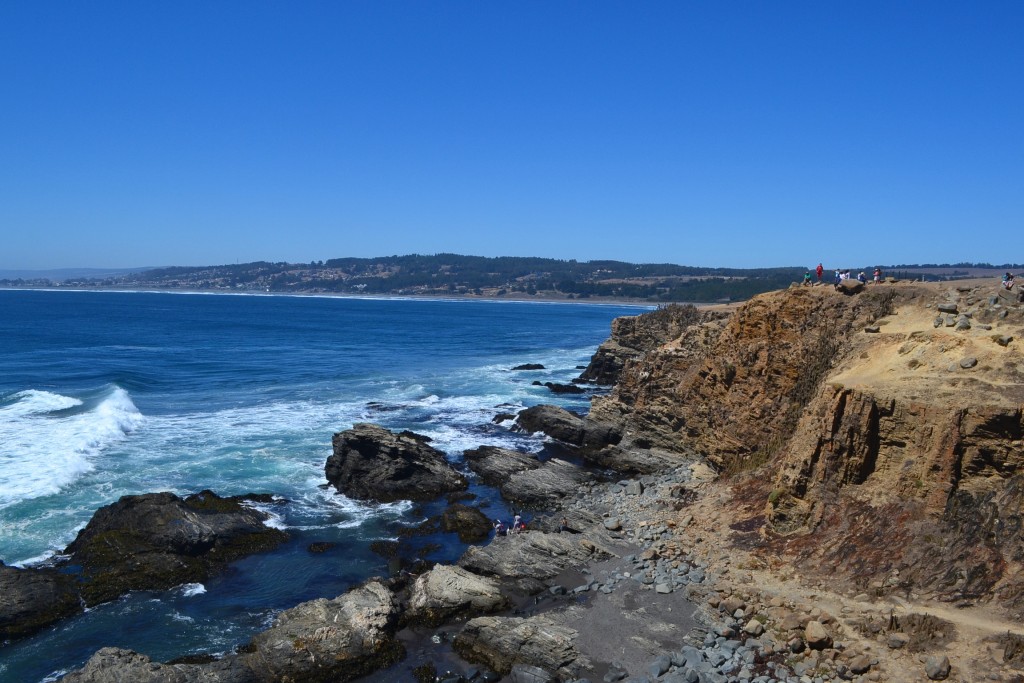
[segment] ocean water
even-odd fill
[[[514,433],[491,421],[495,415],[546,402],[586,411],[590,396],[555,395],[531,381],[569,382],[608,334],[612,318],[642,312],[638,307],[578,304],[147,293],[0,290],[0,559],[9,565],[30,566],[62,551],[98,508],[128,494],[170,490],[182,496],[207,488],[223,495],[262,492],[278,495],[280,503],[266,506],[272,524],[288,530],[293,539],[274,552],[246,558],[213,580],[159,592],[136,592],[61,623],[29,639],[0,645],[0,681],[51,681],[83,663],[100,646],[136,649],[160,661],[191,654],[228,652],[268,625],[278,611],[315,597],[333,597],[373,574],[387,574],[386,562],[367,548],[373,540],[393,539],[403,526],[416,525],[436,509],[404,503],[373,505],[353,501],[326,488],[323,470],[334,433],[362,420],[425,434],[458,466],[464,449],[494,444],[538,453],[547,446],[541,437]],[[509,513],[494,492],[474,483],[477,502],[493,517]],[[453,560],[465,547],[445,536],[430,559]],[[338,544],[321,555],[306,550],[314,540]],[[510,371],[521,363],[543,363],[544,371]]]

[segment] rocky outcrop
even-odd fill
[[[535,455],[492,446],[481,446],[481,447],[464,451],[463,456],[469,468],[479,476],[481,481],[485,484],[498,487],[505,483],[515,473],[539,467],[540,462]]]
[[[508,600],[501,592],[499,584],[496,580],[474,574],[460,567],[447,565],[439,565],[417,578],[410,592],[409,605],[405,616],[410,622],[426,624],[434,626],[470,614],[477,615],[500,611],[508,607]]]
[[[487,539],[492,529],[491,523],[487,516],[478,508],[456,503],[448,506],[440,516],[440,527],[442,531],[456,533],[461,541],[465,543],[479,542]]]
[[[562,498],[572,495],[579,490],[580,485],[594,480],[594,476],[576,465],[557,458],[553,458],[544,462],[540,467],[528,469],[512,474],[500,487],[503,497],[520,505],[536,509],[550,509]]]
[[[620,435],[619,450],[646,449],[682,455],[702,454],[718,467],[729,469],[790,436],[800,413],[833,363],[843,340],[859,322],[879,317],[888,304],[884,293],[873,290],[856,297],[843,297],[826,288],[800,288],[758,296],[737,309],[729,319],[691,325],[678,337],[627,363],[612,394],[594,399],[587,420],[587,433],[592,428]],[[600,439],[588,439],[595,448]]]
[[[6,566],[0,561],[0,641],[25,636],[82,610],[76,583],[70,576],[48,569],[23,569]]]
[[[349,430],[335,434],[333,438],[333,453],[328,459],[325,466],[326,479],[340,492],[352,498],[382,502],[391,502],[399,500],[428,501],[446,493],[464,490],[469,486],[467,480],[448,463],[444,453],[428,445],[429,438],[406,431],[396,434],[376,425],[359,423]]]
[[[706,323],[713,323],[729,315],[719,310],[698,309],[691,305],[673,304],[635,317],[622,317],[613,321],[610,338],[598,348],[587,367],[578,380],[603,385],[612,385],[617,382],[621,371],[627,362],[636,359],[668,342],[679,338],[686,329]]]
[[[394,637],[398,613],[398,604],[392,592],[379,581],[372,581],[332,600],[320,599],[307,602],[281,613],[270,628],[253,638],[248,659],[260,670],[263,680],[286,681],[349,681],[391,664],[403,656],[403,648]]]
[[[615,555],[614,550],[600,541],[581,535],[564,534],[530,531],[499,538],[485,546],[475,546],[468,549],[456,564],[479,575],[498,577],[507,585],[522,593],[533,594],[545,589],[545,581],[557,575],[567,568],[581,565],[586,562],[606,559]]]
[[[215,663],[201,665],[189,664],[168,664],[152,661],[150,657],[133,651],[108,646],[97,651],[82,668],[66,675],[60,680],[65,683],[192,683],[199,681],[206,683],[260,683],[265,680],[259,677],[255,671],[229,660]]]
[[[542,615],[526,619],[510,617],[479,617],[467,622],[452,644],[457,653],[469,661],[483,664],[504,675],[509,674],[517,663],[536,667],[565,680],[575,679],[590,667],[590,662],[577,651],[574,644],[577,632],[569,627],[558,623]]]
[[[95,653],[81,670],[70,673],[61,680],[69,683],[191,683],[197,681],[212,683],[275,683],[283,681],[307,681],[321,683],[349,681],[394,663],[403,655],[403,648],[393,636],[397,627],[398,603],[392,592],[379,581],[371,581],[332,600],[321,599],[303,603],[280,614],[270,629],[259,634],[236,654],[202,664],[174,664],[153,662],[145,655],[116,648],[104,648]]]
[[[265,526],[267,515],[244,505],[242,498],[222,498],[207,490],[183,499],[171,493],[157,493],[123,497],[114,503],[99,509],[87,525],[65,551],[70,557],[68,562],[81,568],[81,596],[88,606],[116,598],[129,590],[163,589],[184,583],[204,581],[232,561],[246,555],[271,549],[288,538],[285,532]]]
[[[874,591],[911,590],[941,600],[996,600],[1009,607],[1024,605],[1023,553],[1019,532],[1021,473],[1024,463],[1024,367],[1020,340],[1024,327],[1024,307],[990,283],[870,285],[855,296],[843,296],[830,287],[798,288],[761,295],[744,304],[715,334],[694,324],[672,339],[625,363],[618,383],[609,396],[596,398],[584,425],[583,454],[600,465],[620,469],[650,466],[635,459],[646,452],[658,459],[706,458],[720,473],[737,474],[756,469],[756,476],[737,490],[743,505],[765,509],[765,552],[794,558],[804,569],[819,568]],[[599,442],[610,434],[618,441],[602,448]]]
[[[577,446],[583,444],[583,418],[576,414],[557,406],[549,405],[538,405],[526,409],[520,412],[516,419],[517,428],[522,431],[530,433],[541,432],[566,444]]]

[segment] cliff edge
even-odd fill
[[[1024,307],[1019,291],[1008,292],[992,280],[949,283],[887,283],[849,295],[827,287],[798,287],[762,295],[736,308],[728,318],[694,315],[678,330],[651,320],[651,334],[664,333],[660,343],[623,363],[615,390],[594,402],[586,427],[594,433],[615,433],[617,441],[588,456],[605,464],[623,452],[649,451],[661,458],[703,459],[720,474],[698,508],[679,511],[675,517],[696,516],[700,533],[751,553],[753,561],[842,582],[852,592],[1000,608],[1018,620],[1024,603],[1024,543],[1021,538],[1024,485]],[[617,326],[637,338],[644,316]]]

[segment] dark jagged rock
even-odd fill
[[[547,387],[552,393],[561,394],[579,394],[586,393],[584,389],[574,384],[564,384],[549,382],[544,382],[534,381],[531,385]]]
[[[485,540],[489,535],[492,529],[489,518],[478,508],[456,503],[449,505],[441,515],[441,527],[443,531],[457,533],[460,540],[465,543],[471,543]]]
[[[508,481],[511,476],[518,472],[539,467],[540,463],[534,455],[493,446],[483,446],[478,448],[464,451],[464,458],[470,469],[478,475],[483,483],[492,486],[499,486]]]
[[[517,425],[523,431],[532,433],[537,432],[542,432],[558,440],[571,445],[578,446],[583,443],[583,419],[574,413],[553,405],[538,405],[521,411],[517,417]]]
[[[544,370],[545,366],[541,364],[531,363],[527,363],[512,368],[511,371],[525,371]]]
[[[266,514],[243,505],[240,498],[222,498],[208,490],[183,499],[171,493],[157,493],[123,497],[115,503],[99,509],[66,550],[71,564],[80,566],[82,571],[81,593],[86,604],[91,605],[113,599],[130,590],[167,588],[184,583],[202,581],[219,571],[228,563],[246,555],[271,549],[289,537],[285,532],[265,526]]]
[[[22,569],[6,566],[0,561],[0,640],[23,637],[82,610],[73,578],[49,569]]]
[[[349,430],[335,434],[333,440],[334,453],[326,461],[325,473],[328,480],[338,491],[352,498],[382,502],[401,500],[428,501],[446,493],[464,490],[469,486],[467,480],[450,465],[442,452],[428,445],[429,438],[406,431],[396,434],[374,424],[358,423]]]

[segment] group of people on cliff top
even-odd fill
[[[805,272],[802,285],[807,286],[811,286],[815,284],[823,284],[824,268],[820,262],[815,269],[814,273],[816,274],[817,282],[815,283],[809,270]],[[851,279],[851,272],[848,270],[835,269],[834,276],[834,286],[838,289],[843,281]],[[873,272],[873,280],[877,285],[883,281],[883,275],[880,267],[876,267]],[[866,284],[868,280],[867,276],[863,270],[856,275],[856,279],[860,282]]]

